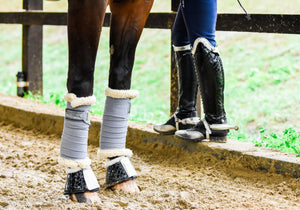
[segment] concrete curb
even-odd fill
[[[236,162],[244,167],[255,170],[259,170],[293,176],[296,178],[300,178],[300,158],[293,154],[284,153],[267,148],[256,147],[249,143],[241,142],[234,140],[230,140],[226,143],[213,143],[211,142],[197,143],[186,142],[178,139],[173,136],[161,135],[154,132],[151,124],[133,122],[129,122],[127,141],[127,146],[130,148],[139,149],[139,144],[147,144],[151,148],[156,148],[156,145],[161,144],[165,146],[183,149],[192,153],[210,154],[220,160],[227,160],[231,162]],[[11,123],[17,126],[23,127],[27,129],[36,129],[44,133],[61,135],[63,127],[64,114],[64,110],[53,105],[39,104],[33,101],[17,97],[0,94],[0,121]],[[89,136],[89,144],[98,146],[102,119],[101,116],[92,115]]]

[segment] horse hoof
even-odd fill
[[[84,203],[99,203],[101,202],[100,197],[99,197],[97,192],[92,192],[88,191],[84,193],[70,194],[70,199],[75,202]]]
[[[130,192],[128,193],[140,192],[140,190],[135,181],[136,180],[130,180],[123,182],[116,185],[111,188],[114,190],[119,191]]]

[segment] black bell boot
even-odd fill
[[[192,127],[198,123],[199,119],[197,116],[196,106],[197,88],[197,83],[194,66],[194,63],[190,45],[179,47],[174,46],[175,55],[178,72],[179,92],[179,99],[178,106],[176,111],[169,119],[166,123],[159,125],[154,125],[153,129],[157,132],[163,134],[174,134],[178,130],[187,129]]]
[[[200,88],[205,118],[200,121],[193,128],[176,132],[175,134],[178,138],[186,140],[196,141],[196,142],[205,140],[206,139],[211,141],[220,142],[226,142],[229,129],[238,129],[237,127],[228,125],[224,108],[224,72],[221,59],[218,52],[217,48],[212,46],[207,39],[200,37],[195,41],[193,51],[193,56],[194,56],[196,72]]]

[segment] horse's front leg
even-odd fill
[[[130,90],[131,80],[131,75],[133,67],[136,47],[154,0],[110,0],[109,4],[112,13],[110,33],[110,52],[111,56],[109,76],[109,87],[105,89],[106,101],[100,138],[100,148],[99,153],[101,157],[108,158],[106,180],[106,186],[113,189],[131,192],[140,191],[134,180],[137,176],[136,172],[129,159],[132,154],[131,150],[126,149],[126,139],[128,120],[130,111],[131,99],[138,95],[138,90]]]
[[[80,202],[89,202],[100,201],[96,191],[100,188],[95,176],[90,166],[91,162],[87,154],[87,141],[90,122],[89,117],[91,105],[95,102],[95,98],[93,94],[94,68],[99,39],[107,5],[107,0],[69,0],[68,11],[68,32],[69,54],[69,64],[67,84],[68,93],[64,96],[67,103],[67,107],[65,112],[65,116],[63,132],[61,140],[59,163],[66,168],[67,176],[67,181],[64,194],[69,195],[72,200]]]

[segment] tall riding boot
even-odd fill
[[[217,48],[212,46],[207,39],[200,37],[195,42],[193,50],[193,56],[194,56],[196,72],[200,88],[205,118],[198,122],[197,125],[190,129],[183,131],[177,131],[175,135],[180,139],[196,141],[201,141],[205,139],[218,142],[226,142],[228,133],[231,128],[237,129],[237,127],[229,126],[227,123],[226,114],[224,108],[224,72],[221,59],[218,52]]]
[[[197,83],[194,66],[194,63],[191,51],[191,46],[187,44],[186,46],[178,47],[174,46],[175,56],[178,72],[179,78],[178,83],[179,81],[179,99],[178,106],[176,111],[169,119],[165,124],[159,125],[154,125],[154,130],[159,133],[164,134],[174,134],[178,130],[187,129],[192,127],[198,123],[199,119],[197,116],[196,106],[197,88]]]

